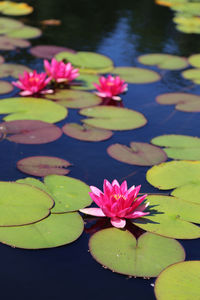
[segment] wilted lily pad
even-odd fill
[[[23,26],[25,25],[21,22],[11,18],[8,18],[0,17],[0,34],[6,34],[11,31],[25,27]]]
[[[66,52],[77,53],[74,50],[63,47],[61,47],[53,45],[37,45],[39,46],[35,46],[30,49],[30,53],[35,56],[41,58],[51,59],[57,54],[64,51]]]
[[[18,78],[19,76],[19,74],[23,74],[25,70],[26,71],[29,72],[33,71],[29,68],[25,66],[18,64],[11,64],[3,63],[5,64],[0,64],[0,76],[1,78],[11,76],[15,78]]]
[[[24,39],[30,39],[40,37],[42,35],[42,31],[38,28],[30,26],[23,26],[22,28],[11,31],[8,32],[7,35],[9,37]]]
[[[34,156],[32,157],[28,157],[21,160],[17,162],[17,168],[22,172],[31,175],[36,176],[40,176],[42,177],[51,174],[55,174],[64,175],[68,174],[71,170],[65,169],[72,164],[63,159],[57,157],[45,156]]]
[[[6,36],[0,36],[0,50],[13,50],[19,47],[20,48],[26,48],[30,46],[30,42],[22,39],[11,38]]]
[[[163,162],[167,159],[167,157],[163,150],[158,147],[153,146],[147,143],[131,142],[129,147],[125,145],[118,144],[114,144],[108,147],[107,151],[110,156],[115,159],[119,161],[133,165],[148,166],[154,165]]]
[[[10,141],[23,144],[43,144],[51,142],[57,140],[62,134],[62,132],[60,128],[52,124],[40,121],[30,120],[20,120],[16,121],[12,121],[8,122],[0,123],[0,132],[6,135],[6,138]]]
[[[182,300],[198,300],[200,293],[200,287],[199,283],[200,277],[199,278],[200,261],[184,261],[186,262],[177,263],[167,268],[160,274],[155,283],[155,294],[157,300],[167,300],[171,299]]]
[[[73,80],[74,84],[75,85],[71,85],[72,90],[73,89],[80,90],[94,90],[95,88],[93,84],[94,83],[98,83],[99,79],[99,76],[94,74],[80,74],[76,80],[74,82]]]
[[[112,130],[128,130],[138,128],[144,126],[147,122],[146,118],[140,113],[136,111],[128,109],[116,107],[106,106],[96,106],[96,107],[81,109],[80,114],[91,118],[86,119],[83,119],[82,122],[88,125],[94,126],[94,127]]]
[[[10,83],[6,81],[0,80],[0,94],[6,94],[11,92],[14,88]]]
[[[0,1],[0,12],[5,15],[19,16],[26,15],[27,15],[33,12],[33,7],[30,6],[26,3],[18,3],[11,1]]]
[[[89,245],[90,251],[92,255],[99,263],[115,272],[132,276],[145,277],[155,277],[165,268],[173,263],[183,261],[185,257],[184,248],[175,240],[163,237],[149,233],[145,233],[136,240],[134,236],[127,230],[123,231],[115,228],[109,228],[97,232],[90,238]]]
[[[154,71],[142,68],[130,67],[116,67],[118,68],[113,68],[115,69],[111,72],[119,76],[128,83],[133,83],[137,84],[150,83],[158,81],[161,79],[160,75]]]

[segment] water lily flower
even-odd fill
[[[149,212],[142,212],[147,208],[149,203],[140,204],[147,198],[147,194],[137,198],[137,196],[140,190],[141,186],[133,186],[128,189],[127,186],[127,182],[125,181],[120,185],[116,179],[111,184],[108,180],[104,180],[104,185],[103,187],[104,193],[96,187],[90,186],[91,191],[89,194],[92,199],[100,208],[87,208],[79,210],[83,213],[94,216],[103,217],[109,217],[111,220],[111,224],[115,227],[120,228],[124,228],[126,224],[126,219],[133,219],[141,217],[149,214]]]
[[[93,84],[96,88],[99,91],[95,93],[102,98],[107,98],[119,101],[121,99],[118,95],[126,91],[127,91],[128,84],[123,83],[126,82],[119,77],[121,76],[112,77],[114,76],[109,75],[107,78],[103,76],[100,77],[99,82],[100,84],[93,83]]]
[[[54,92],[50,89],[44,90],[44,89],[51,80],[51,78],[47,78],[46,79],[47,75],[46,73],[37,73],[36,69],[32,72],[28,72],[26,71],[25,70],[23,75],[19,75],[19,80],[15,82],[12,82],[12,84],[22,90],[24,90],[19,93],[22,96],[29,96],[35,94],[42,93],[40,94],[51,93]]]
[[[62,61],[57,61],[54,57],[49,64],[49,62],[48,60],[44,60],[44,67],[46,72],[55,82],[60,83],[68,83],[70,82],[79,76],[78,69],[73,68],[73,67],[69,61],[69,63],[65,63]]]

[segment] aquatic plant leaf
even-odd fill
[[[39,189],[40,189],[48,194],[49,194],[49,191],[45,184],[39,180],[32,177],[25,177],[27,178],[20,179],[15,182],[20,183],[30,185]]]
[[[157,54],[147,54],[139,56],[138,59],[139,62],[145,65],[153,66],[157,66],[159,68],[169,70],[177,70],[186,68],[188,66],[188,62],[186,58],[173,55],[165,54],[159,54],[155,53]]]
[[[18,3],[11,1],[0,1],[0,12],[5,15],[18,16],[27,15],[33,12],[33,7],[30,6],[26,3]]]
[[[30,72],[33,71],[29,68],[23,65],[17,64],[11,64],[3,63],[5,64],[0,64],[0,78],[2,78],[6,77],[11,76],[18,79],[19,75],[24,73],[24,71]]]
[[[41,58],[51,59],[57,54],[61,52],[66,51],[64,52],[76,53],[76,51],[71,49],[54,45],[38,45],[36,46],[35,46],[30,49],[30,53],[34,56]]]
[[[74,85],[71,85],[70,88],[77,90],[94,90],[95,88],[93,84],[94,83],[98,83],[99,79],[99,76],[94,74],[83,74],[81,73],[76,80],[72,81],[74,82]]]
[[[185,71],[181,73],[184,78],[190,80],[191,80],[196,84],[200,84],[200,69],[198,68],[193,68],[195,69],[190,69]]]
[[[13,182],[0,182],[0,187],[1,191],[0,198],[0,204],[1,208],[0,213],[0,226],[12,226],[28,224],[36,222],[48,216],[51,209],[54,203],[51,197],[42,191],[33,187],[26,185]]]
[[[155,0],[156,4],[157,4],[170,7],[175,5],[178,4],[186,3],[189,1],[187,0]]]
[[[108,154],[113,158],[119,161],[133,165],[147,166],[151,166],[157,164],[158,164],[167,160],[167,157],[165,153],[161,148],[153,146],[147,143],[133,142],[131,142],[129,147],[125,145],[119,144],[114,144],[108,147],[107,150]]]
[[[106,140],[110,138],[113,134],[112,131],[107,130],[103,129],[96,128],[86,125],[82,125],[75,123],[68,123],[64,125],[62,129],[63,129],[64,134],[73,138],[84,141],[91,141],[96,142]]]
[[[9,33],[9,32],[14,30],[21,29],[24,27],[24,24],[21,22],[11,18],[0,17],[0,34],[5,34]]]
[[[177,24],[176,29],[180,31],[188,34],[195,33],[197,34],[200,33],[200,21],[198,16],[186,15],[186,16],[182,14],[177,14],[173,19],[173,21]]]
[[[20,120],[16,121],[12,121],[1,123],[0,124],[0,132],[6,135],[6,138],[10,141],[17,143],[26,144],[43,144],[51,142],[56,140],[61,137],[62,133],[61,129],[58,127],[52,124],[40,121],[32,120]]]
[[[36,176],[40,176],[42,177],[51,174],[55,174],[64,175],[68,174],[71,170],[65,169],[72,164],[63,159],[57,157],[45,156],[33,156],[31,157],[27,157],[18,161],[17,164],[17,168],[22,172],[31,175]]]
[[[190,56],[189,56],[188,60],[191,65],[197,68],[200,68],[200,54],[194,54]],[[200,74],[200,69],[199,72]],[[199,76],[200,78],[200,75]]]
[[[179,3],[171,6],[171,9],[177,12],[180,12],[182,14],[186,13],[188,15],[193,15],[195,16],[199,14],[200,8],[200,3],[188,2],[181,4]]]
[[[177,263],[168,267],[163,271],[159,275],[155,283],[155,289],[154,289],[157,300],[167,300],[171,299],[182,300],[197,300],[200,294],[199,275],[200,261],[184,261],[186,262]]]
[[[200,204],[200,182],[195,182],[197,183],[192,183],[186,184],[177,188],[172,191],[171,195],[184,200],[187,201],[198,204]]]
[[[23,26],[22,28],[11,31],[8,32],[7,35],[9,37],[24,39],[31,39],[40,37],[42,35],[42,31],[38,28],[30,26]]]
[[[80,114],[88,117],[90,118],[84,119],[82,121],[83,123],[99,128],[111,130],[129,130],[137,128],[144,126],[147,122],[147,121],[143,114],[140,113],[136,111],[129,109],[107,106],[97,106],[95,107],[87,108],[80,110]]]
[[[18,97],[14,98],[7,98],[0,101],[0,114],[11,114],[3,118],[5,121],[20,120],[40,120],[45,122],[54,123],[59,121],[63,119],[67,116],[67,109],[51,101],[38,98],[24,97]]]
[[[70,108],[77,108],[75,109],[89,107],[98,105],[99,104],[102,102],[102,99],[96,95],[95,94],[83,91],[77,91],[68,89],[64,90],[60,89],[61,90],[55,90],[57,91],[53,94],[49,94],[44,97],[48,99],[56,100],[57,103],[63,106]]]
[[[0,241],[4,243],[13,247],[21,248],[26,249],[36,249],[51,248],[60,246],[68,244],[78,239],[81,234],[83,230],[83,221],[81,217],[78,213],[74,212],[70,213],[55,215],[57,214],[52,214],[47,218],[39,222],[32,224],[24,226],[8,227],[1,227],[0,232]]]
[[[6,94],[11,92],[14,88],[10,83],[6,81],[0,80],[0,94]]]
[[[115,272],[131,276],[146,277],[155,277],[165,268],[173,263],[183,261],[185,258],[184,250],[178,241],[149,233],[142,234],[137,240],[128,230],[122,230],[114,228],[109,228],[107,229],[101,230],[96,233],[90,238],[89,245],[90,252],[96,261]]]
[[[13,50],[19,47],[20,48],[26,48],[30,46],[30,42],[22,39],[11,38],[6,36],[0,36],[0,50]]]
[[[150,83],[158,81],[161,79],[160,75],[154,71],[142,68],[130,67],[117,67],[111,72],[119,76],[128,83],[142,84],[146,83]]]

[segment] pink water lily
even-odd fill
[[[103,98],[108,98],[114,100],[120,101],[121,99],[118,95],[126,91],[127,91],[128,84],[125,84],[125,81],[123,80],[118,76],[114,77],[110,75],[107,78],[103,76],[101,76],[99,80],[99,84],[95,83],[92,84],[97,88],[98,92],[96,92],[97,95]]]
[[[51,80],[51,78],[47,78],[46,79],[47,75],[46,73],[37,73],[36,69],[32,72],[28,72],[26,71],[25,70],[23,75],[19,75],[19,80],[15,82],[12,82],[12,84],[22,90],[19,94],[22,96],[29,96],[31,95],[40,93],[41,94],[50,93],[54,92],[50,89],[48,89],[44,90],[44,89]]]
[[[149,214],[149,212],[143,212],[147,207],[150,204],[148,203],[141,204],[147,196],[146,194],[138,198],[137,197],[140,190],[141,186],[133,186],[128,189],[127,186],[127,182],[125,181],[120,185],[117,180],[113,180],[112,185],[108,180],[104,180],[104,185],[103,187],[104,193],[100,190],[94,186],[90,186],[91,191],[89,194],[92,199],[100,208],[89,208],[81,209],[80,211],[86,214],[94,216],[103,217],[108,217],[111,219],[111,223],[114,227],[121,228],[125,227],[126,223],[126,219],[135,219]]]
[[[68,83],[70,82],[79,76],[79,72],[78,74],[79,69],[73,68],[73,67],[69,61],[69,63],[65,63],[62,61],[57,61],[54,57],[50,62],[46,60],[44,60],[44,67],[46,72],[55,82],[60,83]]]

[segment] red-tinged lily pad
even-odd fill
[[[114,74],[118,75],[124,80],[128,83],[140,84],[149,83],[155,82],[160,80],[161,78],[159,74],[154,71],[142,68],[130,67],[117,67],[111,72]]]
[[[6,81],[0,80],[0,94],[5,94],[9,93],[14,89],[13,85]]]
[[[0,77],[2,78],[6,77],[11,76],[18,79],[19,75],[19,74],[23,74],[25,70],[26,71],[29,72],[33,71],[29,68],[23,65],[17,64],[9,64],[5,63],[0,65]]]
[[[65,175],[69,173],[71,171],[66,168],[72,164],[63,159],[55,157],[45,156],[34,156],[32,157],[28,157],[21,160],[17,162],[17,168],[22,172],[30,175],[43,177],[44,176],[54,174],[61,175]]]
[[[26,48],[30,46],[30,42],[22,39],[11,38],[6,36],[0,36],[0,50],[13,50],[19,47],[20,48]]]
[[[23,26],[22,28],[11,31],[8,32],[7,35],[9,37],[24,39],[31,39],[39,37],[42,35],[42,31],[38,28],[30,26]]]
[[[51,59],[57,54],[64,51],[66,52],[75,53],[77,52],[73,50],[68,48],[56,46],[54,45],[37,45],[39,46],[35,46],[30,49],[30,53],[35,56],[41,58]]]
[[[118,144],[114,144],[108,147],[107,151],[110,156],[115,159],[119,161],[133,165],[148,166],[150,166],[158,164],[167,160],[167,156],[164,151],[160,148],[155,146],[153,146],[147,143],[133,142],[131,142],[129,147],[125,145]]]
[[[27,144],[43,144],[51,142],[57,140],[62,134],[62,133],[61,129],[56,126],[52,124],[40,121],[32,120],[19,120],[17,121],[12,121],[8,122],[0,123],[0,132],[4,134],[8,140],[16,143]]]
[[[92,141],[96,142],[106,140],[110,138],[113,134],[112,131],[101,129],[96,128],[86,125],[82,125],[82,126],[76,123],[69,123],[65,125],[62,127],[63,131],[66,135],[79,140],[86,141]]]

